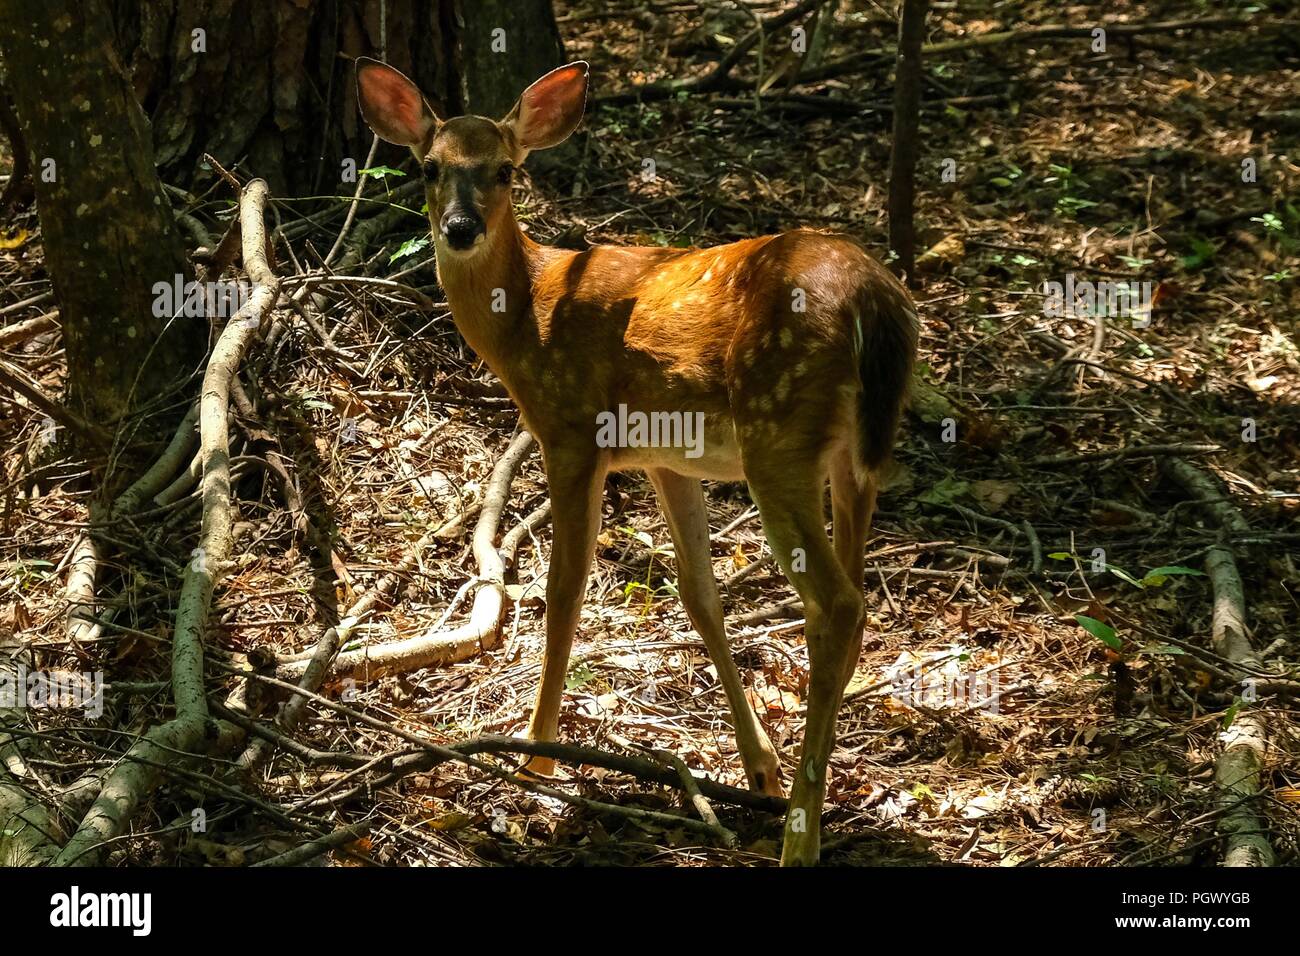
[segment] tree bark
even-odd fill
[[[914,218],[915,170],[919,148],[918,140],[921,66],[920,59],[928,0],[904,0],[900,22],[896,70],[889,199],[889,222],[890,244],[898,259],[898,266],[910,287],[915,287],[915,229]]]
[[[183,384],[200,362],[209,336],[194,320],[155,316],[153,284],[189,278],[189,268],[171,211],[154,166],[149,127],[111,43],[112,21],[105,0],[43,0],[37,3],[8,2],[0,2],[0,50],[5,58],[8,83],[31,155],[47,266],[59,305],[68,365],[67,402],[76,415],[94,424],[123,427],[130,417]]]
[[[13,111],[9,96],[3,84],[3,75],[0,71],[0,132],[10,143],[13,159],[12,174],[8,183],[0,194],[0,217],[7,216],[11,209],[16,209],[29,204],[33,194],[30,173],[29,158],[21,128]]]
[[[274,195],[301,196],[340,192],[343,161],[364,159],[372,139],[357,110],[351,60],[360,55],[379,57],[405,73],[453,113],[473,112],[502,116],[528,82],[562,62],[562,47],[549,0],[126,0],[114,0],[118,49],[129,62],[136,92],[152,121],[158,162],[166,180],[187,186],[211,178],[201,159],[209,152],[225,166],[267,179]]]
[[[459,0],[458,6],[464,25],[455,35],[455,61],[460,83],[459,107],[465,111],[496,118],[505,116],[527,84],[564,62],[564,51],[550,0]]]

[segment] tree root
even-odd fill
[[[1236,867],[1269,867],[1275,862],[1265,823],[1257,809],[1268,746],[1268,727],[1261,711],[1243,709],[1219,736],[1224,748],[1215,763],[1215,783],[1222,815],[1218,824],[1225,837],[1224,865]],[[1233,553],[1229,548],[1218,544],[1206,554],[1205,567],[1213,588],[1212,641],[1214,651],[1229,662],[1258,669],[1260,662],[1252,647],[1246,623],[1244,591]],[[1208,474],[1180,459],[1166,460],[1164,469],[1226,533],[1249,533],[1249,525]],[[1245,677],[1242,684],[1249,684],[1254,678]]]
[[[117,768],[107,777],[97,799],[54,861],[54,865],[92,865],[98,862],[103,845],[124,832],[144,795],[158,782],[163,768],[217,738],[203,689],[203,632],[217,580],[224,570],[230,554],[232,521],[228,417],[231,381],[248,346],[279,295],[279,279],[271,272],[266,257],[264,210],[268,192],[265,182],[253,179],[241,194],[240,211],[244,265],[255,287],[247,303],[228,322],[214,348],[204,376],[198,415],[203,472],[202,487],[203,510],[200,544],[184,575],[172,645],[172,691],[177,717],[153,728],[131,747]],[[183,460],[184,451],[172,457]]]
[[[533,445],[533,437],[521,430],[495,467],[486,490],[473,537],[472,550],[479,568],[475,581],[479,585],[469,620],[450,630],[433,629],[417,637],[341,653],[331,663],[329,673],[369,680],[385,674],[401,673],[421,668],[466,660],[495,645],[500,638],[502,618],[506,601],[503,559],[495,544],[499,523],[514,475]],[[302,678],[312,662],[297,660],[280,662],[276,672],[283,679]]]

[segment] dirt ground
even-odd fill
[[[835,864],[1103,866],[1217,862],[1214,766],[1224,728],[1252,712],[1269,728],[1261,809],[1280,862],[1294,863],[1300,831],[1299,727],[1294,695],[1243,692],[1210,651],[1212,590],[1204,562],[1220,531],[1167,467],[1186,460],[1219,482],[1251,531],[1231,539],[1263,672],[1295,680],[1300,492],[1300,237],[1297,32],[1208,29],[1111,36],[1103,53],[1079,37],[988,45],[927,58],[919,180],[921,389],[906,422],[868,551],[868,628],[831,762],[824,860]],[[309,650],[335,615],[406,557],[421,536],[474,508],[518,421],[497,382],[460,342],[437,290],[420,220],[410,216],[369,246],[361,269],[421,288],[439,307],[421,313],[380,292],[331,289],[324,309],[335,352],[298,322],[276,352],[254,352],[245,383],[294,470],[304,501],[346,567],[347,584],[332,588],[249,446],[239,485],[238,563],[217,594],[208,646],[233,656]],[[804,225],[848,231],[884,255],[892,58],[763,99],[743,89],[633,104],[600,101],[637,83],[704,72],[718,59],[718,40],[745,31],[720,13],[702,24],[695,3],[660,4],[651,27],[631,3],[556,2],[568,51],[593,63],[586,133],[563,164],[538,163],[516,193],[521,222],[542,242],[707,245]],[[200,769],[281,810],[303,801],[332,826],[369,821],[356,854],[390,865],[513,864],[766,865],[779,853],[780,817],[715,801],[739,848],[723,849],[690,827],[570,805],[453,763],[370,788],[366,772],[312,764],[280,750],[251,783],[218,757]],[[632,473],[612,479],[560,723],[564,741],[615,751],[628,744],[665,750],[723,783],[745,785],[718,677],[676,598],[669,536],[646,479]],[[89,496],[72,460],[45,471],[33,490],[24,457],[42,416],[6,394],[0,431],[7,454],[0,545],[0,614],[49,667],[98,668],[125,689],[107,702],[110,726],[129,735],[166,714],[168,611],[199,526],[190,498],[151,525],[114,530],[126,553],[102,577],[116,626],[76,646],[65,640],[62,574]],[[442,742],[523,731],[539,671],[549,529],[522,537],[502,642],[465,662],[372,681],[327,684],[325,694]],[[709,485],[715,557],[736,658],[751,698],[792,773],[808,673],[800,613],[785,578],[769,561],[744,485]],[[226,864],[259,860],[301,838],[248,802],[189,780],[172,781],[115,852],[115,862]],[[409,637],[467,613],[474,570],[467,519],[444,531],[390,601],[351,635],[355,647]],[[1150,281],[1155,302],[1149,322],[1044,314],[1043,281]],[[694,817],[675,792],[613,771],[565,765],[554,787],[604,803]],[[61,760],[44,772],[64,784],[123,749],[122,734],[45,716],[39,729]],[[1,308],[47,289],[34,215],[12,224],[0,258]],[[297,736],[320,750],[380,754],[402,743],[347,717],[316,709]],[[892,25],[864,4],[844,4],[823,63],[892,45]],[[933,11],[928,43],[1006,29],[996,4]],[[537,454],[520,469],[500,527],[504,534],[547,499]],[[1208,4],[1111,3],[1105,25],[1201,17]],[[64,374],[53,336],[17,348],[14,360],[54,393]],[[295,231],[305,208],[289,201],[276,206],[296,254],[328,247],[338,227]],[[1095,22],[1091,7],[1023,4],[1018,25]],[[209,815],[206,836],[167,828],[198,801]],[[230,204],[214,194],[187,211],[216,223]]]

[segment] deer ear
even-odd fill
[[[380,138],[392,143],[417,149],[423,146],[441,121],[416,85],[401,72],[379,61],[360,56],[356,61],[356,74],[359,103],[362,115],[368,125]]]
[[[589,67],[585,61],[576,61],[553,70],[528,87],[501,124],[511,130],[517,143],[524,151],[547,148],[557,145],[569,137],[581,121],[585,106]]]

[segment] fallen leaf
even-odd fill
[[[988,513],[996,513],[1019,489],[1019,484],[1013,481],[991,479],[972,482],[968,491],[984,508]]]
[[[17,249],[24,245],[29,235],[28,231],[24,229],[18,229],[12,236],[6,237],[0,234],[0,250],[10,250]]]

